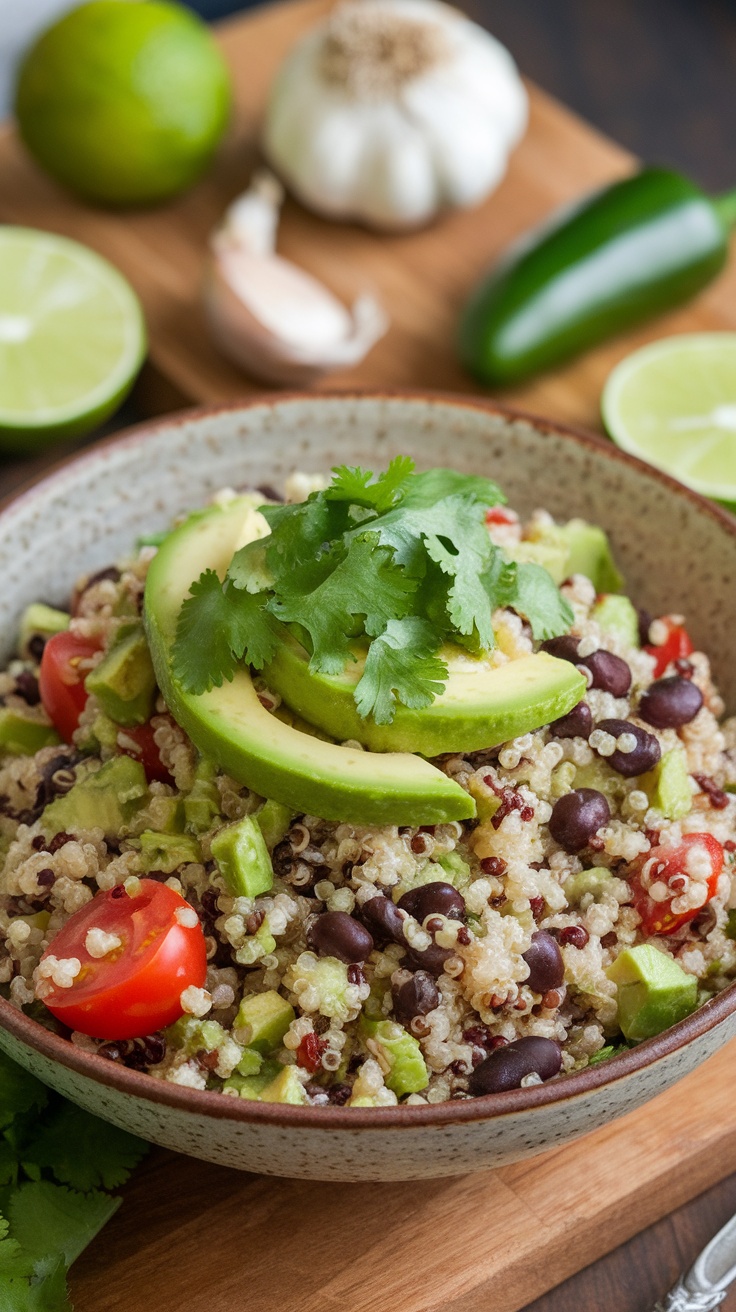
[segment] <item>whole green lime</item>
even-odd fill
[[[164,200],[192,184],[209,162],[227,124],[231,101],[230,79],[226,65],[205,24],[189,10],[167,0],[91,0],[63,16],[36,41],[22,62],[16,92],[15,109],[21,136],[36,160],[55,178],[89,200],[117,206],[141,205]]]

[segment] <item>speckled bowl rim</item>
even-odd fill
[[[216,1119],[245,1123],[323,1129],[381,1129],[405,1125],[433,1127],[485,1121],[505,1115],[519,1114],[580,1096],[625,1079],[704,1036],[728,1018],[736,1008],[736,980],[718,995],[668,1030],[611,1060],[541,1085],[466,1100],[411,1107],[366,1108],[286,1106],[274,1103],[258,1103],[170,1084],[79,1049],[0,998],[0,1027],[42,1056],[115,1091],[159,1105]],[[620,450],[601,436],[482,397],[415,389],[348,389],[314,393],[301,391],[258,393],[233,402],[187,409],[140,423],[78,452],[72,452],[0,500],[0,514],[52,487],[73,466],[83,469],[103,458],[108,450],[140,446],[159,430],[261,407],[273,408],[291,403],[308,404],[367,400],[438,404],[495,415],[510,422],[525,422],[542,434],[553,433],[609,461],[633,468],[692,504],[715,521],[722,530],[736,540],[736,518],[661,471]]]

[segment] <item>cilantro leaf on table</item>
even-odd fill
[[[59,1259],[54,1266],[36,1276],[16,1276],[0,1273],[0,1312],[73,1312],[68,1297],[66,1279],[66,1266],[63,1259]]]
[[[393,721],[397,699],[410,708],[427,707],[444,689],[448,666],[437,656],[437,634],[429,622],[415,616],[409,616],[402,619],[392,619],[369,646],[363,674],[356,687],[355,700],[360,715],[364,718],[371,714],[376,724],[387,724]]]
[[[190,596],[183,603],[178,622],[173,654],[176,672],[186,690],[192,693],[202,693],[213,686],[221,687],[224,681],[231,681],[238,663],[244,659],[259,669],[274,655],[277,639],[272,617],[267,611],[265,593],[253,594],[234,588],[227,583],[223,586],[214,570],[207,570],[191,585]]]
[[[17,1115],[28,1112],[38,1113],[48,1104],[49,1092],[43,1084],[10,1059],[5,1053],[0,1052],[0,1130],[11,1125]]]
[[[11,1236],[19,1245],[25,1260],[34,1265],[52,1256],[60,1255],[69,1267],[120,1206],[121,1199],[98,1191],[80,1193],[48,1181],[26,1182],[12,1192],[7,1212]],[[78,1150],[84,1151],[82,1145],[78,1145]]]
[[[63,1101],[47,1118],[22,1156],[27,1174],[29,1166],[51,1171],[57,1181],[84,1192],[101,1187],[110,1190],[121,1186],[146,1152],[147,1146],[139,1139],[119,1128],[94,1118],[75,1105]]]
[[[282,592],[282,597],[271,604],[278,619],[300,624],[313,642],[309,668],[329,674],[340,674],[348,659],[352,659],[350,628],[355,633],[356,626],[350,622],[362,615],[364,631],[371,636],[380,634],[390,620],[403,618],[409,611],[416,583],[397,567],[389,550],[377,546],[374,533],[365,533],[351,541],[344,558],[327,578],[311,592],[306,594],[290,587]]]

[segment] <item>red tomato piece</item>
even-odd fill
[[[150,879],[142,879],[139,892],[131,897],[122,886],[98,894],[71,917],[42,956],[42,963],[52,956],[58,959],[78,958],[82,968],[70,987],[59,987],[49,980],[49,991],[42,1000],[53,1015],[72,1029],[100,1039],[122,1039],[142,1037],[175,1022],[183,1013],[179,995],[189,986],[203,987],[206,976],[206,947],[204,934],[199,919],[191,926],[178,920],[177,913],[193,911],[183,897],[166,885]],[[95,928],[120,938],[120,945],[100,958],[92,955],[86,947],[88,933]]]
[[[153,728],[150,722],[141,726],[130,727],[123,730],[126,740],[130,738],[136,747],[121,746],[119,750],[142,763],[148,782],[157,781],[169,784],[173,783],[172,777],[162,762],[158,747],[155,741]]]
[[[485,517],[486,524],[511,525],[518,522],[518,515],[512,510],[504,506],[500,505],[487,509]]]
[[[634,905],[642,919],[642,928],[648,935],[669,935],[691,921],[715,894],[724,863],[724,852],[722,846],[710,833],[687,834],[679,845],[669,847],[660,845],[638,860],[636,873],[631,880]],[[680,911],[674,904],[693,886],[701,886],[704,894],[695,906]],[[649,891],[654,887],[659,894],[663,892],[662,885],[666,886],[666,896],[653,898]]]
[[[682,625],[675,623],[666,616],[659,621],[667,627],[667,636],[664,643],[659,645],[647,645],[643,649],[655,658],[654,678],[659,678],[664,672],[670,663],[676,660],[687,658],[694,650],[692,642],[686,629]]]
[[[42,703],[57,730],[66,741],[70,742],[77,727],[88,697],[84,682],[88,669],[80,669],[80,662],[87,660],[100,649],[100,643],[67,631],[53,635],[46,643],[42,655],[39,678],[39,686]]]

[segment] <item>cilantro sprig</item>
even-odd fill
[[[103,1191],[120,1186],[148,1148],[143,1142],[65,1102],[0,1052],[0,1308],[20,1312],[72,1312],[67,1291],[67,1270],[119,1207],[121,1199]]]
[[[336,676],[364,650],[364,666],[353,695],[360,715],[381,724],[392,723],[397,703],[414,708],[425,708],[444,690],[448,668],[438,652],[447,641],[458,642],[476,653],[494,648],[492,612],[502,606],[513,608],[528,621],[536,638],[544,639],[568,630],[574,616],[547,571],[534,564],[510,562],[492,541],[485,525],[485,511],[506,500],[493,480],[445,469],[416,472],[412,459],[400,455],[381,473],[345,466],[335,467],[330,485],[301,503],[261,506],[271,534],[237,551],[222,582],[208,569],[193,584],[181,610],[173,653],[174,673],[187,692],[198,694],[231,680],[241,661],[260,671],[274,658],[280,638],[279,623],[291,626],[309,653],[310,670]]]

